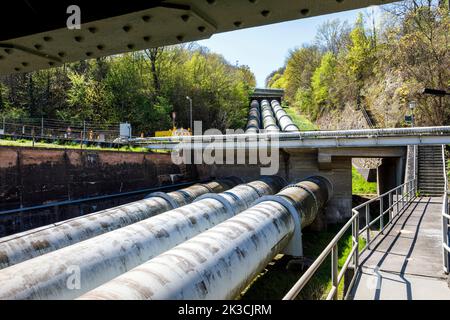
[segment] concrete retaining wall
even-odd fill
[[[30,206],[52,201],[75,199],[135,190],[143,188],[147,188],[169,183],[171,174],[180,174],[182,170],[171,162],[170,155],[164,154],[137,153],[125,152],[54,149],[6,147],[0,147],[0,210]]]

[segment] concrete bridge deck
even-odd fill
[[[441,237],[442,219],[441,213],[442,205],[442,198],[436,197],[423,197],[416,199],[391,227],[385,230],[385,234],[379,236],[377,240],[371,245],[371,249],[363,253],[360,258],[361,269],[350,296],[357,300],[450,300],[450,289],[447,283],[447,277],[444,273],[442,265]]]

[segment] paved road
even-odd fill
[[[441,240],[441,216],[442,198],[424,198],[417,198],[395,224],[387,229],[384,236],[380,235],[371,247],[371,251],[366,251],[361,257],[362,271],[358,277],[352,293],[354,300],[450,300],[450,289],[447,282],[447,277],[444,273],[442,267]]]

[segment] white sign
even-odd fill
[[[131,138],[132,134],[132,131],[131,124],[127,123],[121,123],[120,126],[120,137],[123,138]]]

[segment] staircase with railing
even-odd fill
[[[361,104],[360,109],[370,129],[374,129],[376,126],[376,122],[372,113],[369,109],[367,109],[363,106]]]
[[[445,188],[445,178],[443,173],[445,172],[443,157],[443,150],[441,145],[431,145],[429,146],[419,146],[418,159],[418,190],[422,196],[442,196]]]

